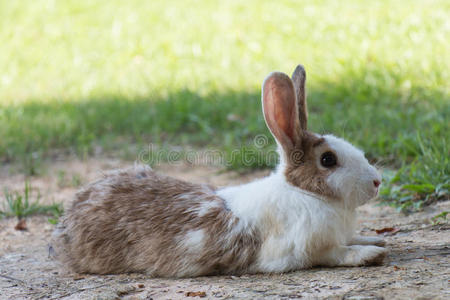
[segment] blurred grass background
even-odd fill
[[[383,198],[401,208],[419,207],[437,199],[447,199],[450,181],[449,143],[450,127],[450,38],[450,2],[444,0],[362,1],[338,1],[316,0],[303,3],[296,1],[159,1],[38,1],[0,1],[0,161],[22,164],[26,173],[35,173],[35,165],[57,153],[74,153],[78,155],[92,155],[97,151],[122,151],[130,145],[145,145],[151,143],[221,149],[227,153],[237,148],[252,149],[254,135],[268,133],[262,118],[260,106],[260,86],[265,76],[274,69],[290,74],[299,62],[306,67],[311,130],[321,133],[330,132],[344,137],[365,150],[368,158],[396,171],[386,172]],[[237,159],[228,167],[239,170],[274,166],[273,162],[261,160],[249,165]],[[267,149],[274,149],[272,140]]]

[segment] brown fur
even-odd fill
[[[329,149],[326,142],[322,142],[323,138],[318,137],[308,132],[304,132],[300,144],[296,145],[291,155],[287,160],[287,165],[285,171],[286,180],[293,185],[310,192],[332,198],[338,198],[337,194],[327,185],[325,181],[327,176],[331,173],[332,169],[326,169],[319,166],[320,155]],[[302,153],[301,159],[294,155],[297,152]],[[316,148],[314,144],[320,144],[320,146]]]
[[[190,183],[157,174],[149,168],[138,167],[133,169],[123,170],[108,175],[78,193],[74,202],[55,232],[52,245],[58,257],[76,272],[83,273],[101,273],[145,272],[154,276],[162,276],[177,277],[213,274],[241,273],[249,271],[248,267],[256,258],[256,253],[261,243],[258,233],[251,228],[236,231],[236,225],[240,222],[225,206],[224,201],[208,187]],[[192,251],[184,244],[187,233],[197,230],[204,230],[203,248],[199,251]],[[197,212],[206,203],[212,206],[202,214]]]

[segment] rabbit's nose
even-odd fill
[[[378,188],[381,183],[379,180],[373,180],[373,183],[376,188]]]

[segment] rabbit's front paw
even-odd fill
[[[368,246],[356,245],[349,246],[338,246],[331,249],[326,253],[320,255],[319,260],[315,262],[316,265],[329,266],[359,266],[378,265],[382,263],[387,254],[387,249],[381,247],[369,245]]]

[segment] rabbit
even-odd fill
[[[355,208],[377,196],[381,180],[380,174],[365,158],[363,152],[345,141],[332,135],[318,135],[307,130],[307,107],[305,89],[306,74],[302,65],[298,65],[291,78],[282,72],[273,72],[264,80],[262,88],[262,105],[265,121],[277,143],[280,163],[273,173],[266,177],[246,184],[216,189],[206,185],[194,184],[159,174],[147,166],[137,165],[128,169],[113,171],[78,192],[72,205],[66,212],[52,235],[51,249],[56,257],[73,271],[79,273],[108,274],[139,272],[155,277],[189,277],[225,274],[279,273],[320,266],[360,266],[381,264],[387,253],[383,240],[376,237],[354,237],[355,223]]]

